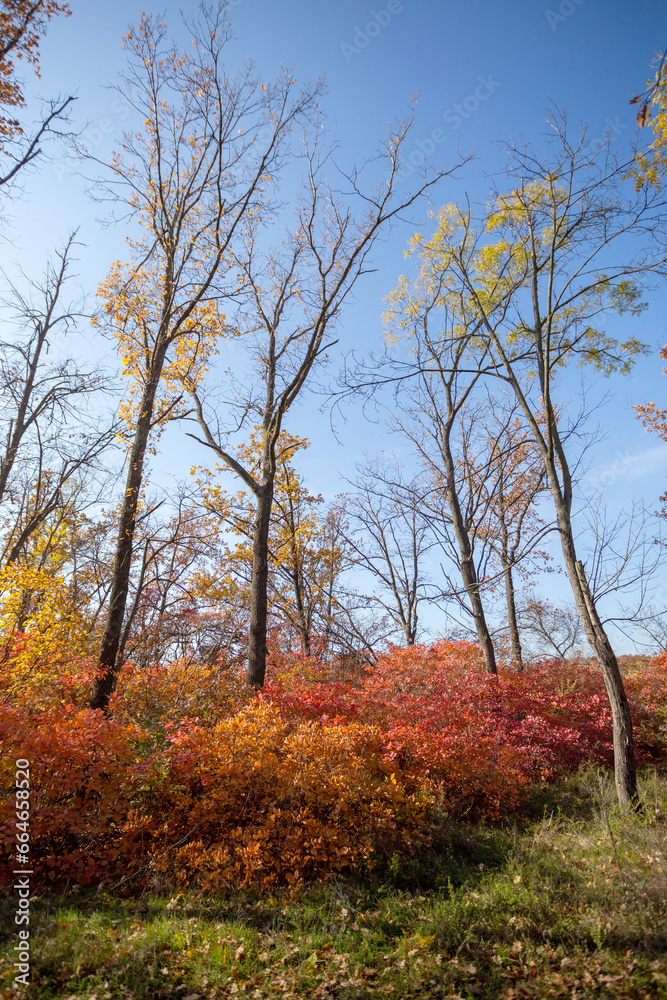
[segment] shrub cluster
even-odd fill
[[[530,782],[555,779],[587,762],[611,763],[611,721],[601,679],[596,668],[582,663],[543,662],[522,672],[490,677],[481,671],[478,648],[471,644],[442,642],[392,651],[358,673],[353,684],[327,679],[323,665],[284,656],[269,686],[252,700],[233,671],[173,664],[144,673],[131,669],[123,673],[111,720],[75,704],[81,685],[72,680],[61,704],[19,706],[0,701],[0,855],[11,871],[14,846],[13,803],[14,760],[21,757],[31,761],[31,860],[36,871],[53,883],[195,884],[204,888],[292,886],[397,855],[404,858],[430,844],[443,814],[455,818],[498,820],[517,809]],[[667,655],[628,670],[627,681],[640,753],[645,761],[662,757],[667,741]]]

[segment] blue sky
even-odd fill
[[[261,77],[271,78],[288,65],[301,82],[325,77],[328,92],[322,102],[344,146],[340,158],[362,160],[374,153],[388,120],[405,115],[411,96],[418,95],[416,122],[409,150],[427,150],[437,167],[454,161],[457,150],[474,153],[477,158],[454,179],[445,179],[430,208],[465,196],[484,200],[491,175],[503,165],[495,141],[515,137],[539,143],[546,129],[546,111],[549,100],[590,124],[592,136],[613,128],[619,144],[631,141],[636,129],[630,98],[645,86],[655,53],[667,46],[667,4],[662,0],[472,0],[430,3],[425,0],[380,0],[376,5],[342,0],[282,0],[231,0],[230,19],[237,36],[229,51],[233,63],[252,58]],[[136,21],[139,7],[126,0],[104,5],[96,0],[71,0],[72,17],[54,21],[42,45],[42,76],[32,89],[36,94],[77,93],[75,116],[96,156],[108,156],[127,116],[122,100],[108,88],[124,65],[120,38],[130,22]],[[606,501],[616,510],[627,507],[634,495],[652,505],[665,486],[667,447],[643,431],[630,406],[647,399],[665,400],[667,385],[656,350],[667,341],[666,294],[660,289],[651,300],[651,307],[630,331],[654,346],[657,354],[639,364],[631,378],[610,380],[604,387],[611,399],[595,418],[608,435],[591,457],[590,486],[603,488]],[[4,252],[6,271],[20,263],[29,272],[39,271],[45,254],[77,225],[82,243],[79,264],[80,282],[91,296],[112,260],[122,254],[123,227],[103,228],[97,220],[106,210],[90,201],[72,163],[56,151],[54,161],[32,177],[12,211],[19,237]],[[349,475],[362,453],[392,446],[381,425],[365,424],[358,413],[348,412],[348,422],[338,424],[338,441],[330,434],[329,419],[311,399],[296,410],[288,429],[310,435],[313,445],[302,464],[313,489],[332,496],[345,487],[337,473]],[[404,267],[403,251],[411,229],[425,224],[427,204],[414,214],[414,227],[397,228],[375,254],[376,273],[367,277],[341,324],[341,348],[373,349],[382,343],[381,302]],[[178,430],[166,435],[159,468],[183,472],[192,455]],[[147,4],[145,10],[164,13],[175,34],[184,38],[177,3]],[[98,341],[88,339],[90,352],[103,350]]]

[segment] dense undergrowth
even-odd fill
[[[275,655],[271,683],[252,699],[235,671],[174,664],[147,672],[129,669],[121,681],[110,720],[85,709],[86,667],[60,676],[58,685],[20,703],[8,693],[0,707],[1,758],[0,851],[9,869],[15,847],[13,779],[17,757],[31,761],[31,860],[39,881],[56,889],[104,885],[126,895],[170,887],[204,892],[291,889],[355,872],[377,873],[393,863],[405,871],[426,853],[443,849],[443,832],[452,821],[499,823],[518,814],[536,787],[565,778],[587,764],[610,765],[611,721],[599,672],[585,663],[550,661],[495,678],[481,672],[478,649],[471,644],[441,642],[432,646],[397,649],[344,681],[320,663]],[[626,672],[641,764],[661,761],[665,750],[667,656]]]

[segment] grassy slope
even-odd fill
[[[43,893],[32,900],[32,984],[27,993],[12,987],[11,950],[16,941],[9,902],[2,905],[2,955],[0,995],[97,1000],[159,998],[306,996],[322,1000],[350,997],[430,997],[535,998],[560,997],[667,998],[667,776],[645,775],[642,783],[643,813],[624,818],[615,810],[609,778],[591,771],[555,788],[538,788],[523,819],[501,827],[450,825],[443,827],[443,851],[415,861],[409,869],[390,862],[382,874],[362,875],[303,891],[298,898],[235,896],[214,899],[156,893],[136,898],[116,899],[112,891],[52,898]]]

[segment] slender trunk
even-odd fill
[[[251,585],[251,609],[248,656],[247,685],[256,689],[263,686],[265,678],[267,647],[267,628],[268,606],[267,590],[268,580],[269,532],[273,500],[273,479],[261,486],[258,493],[253,535],[253,555]]]
[[[4,497],[7,487],[8,480],[18,453],[21,442],[26,429],[26,418],[28,414],[28,406],[33,392],[42,351],[46,338],[47,328],[43,328],[38,334],[34,353],[29,362],[26,374],[26,378],[16,416],[11,420],[7,436],[5,455],[0,458],[0,502]]]
[[[571,516],[572,493],[570,471],[551,406],[548,402],[547,411],[551,435],[551,446],[545,463],[555,504],[558,526],[566,569],[579,615],[588,640],[600,665],[611,710],[614,757],[615,787],[619,804],[623,809],[637,804],[638,798],[632,717],[618,662],[597,610],[594,598],[583,565],[577,558]],[[560,484],[554,460],[557,460],[563,476],[564,490]]]
[[[483,653],[486,672],[492,674],[497,674],[497,667],[493,645],[487,623],[476,579],[467,581],[467,577],[465,563],[462,567],[462,573],[465,587],[468,594],[479,643]]]
[[[118,656],[128,595],[133,546],[139,497],[142,483],[144,462],[151,428],[154,405],[166,352],[166,344],[156,355],[152,374],[146,385],[142,396],[134,439],[129,459],[129,465],[112,575],[112,585],[107,618],[102,638],[98,672],[89,707],[107,712],[110,697],[115,688],[120,667]]]
[[[455,467],[448,436],[442,442],[441,447],[447,475],[447,498],[455,534],[460,554],[460,570],[475,625],[479,643],[483,653],[485,668],[488,674],[497,674],[497,667],[493,645],[486,620],[473,558],[473,554],[468,531],[465,524],[456,489],[456,478]]]
[[[504,562],[503,567],[505,585],[508,620],[512,651],[512,662],[516,669],[520,671],[523,670],[522,650],[517,620],[515,592],[513,580],[512,567],[510,563]]]
[[[297,627],[303,651],[307,656],[311,655],[309,622],[304,605],[303,594],[303,582],[298,549],[296,541],[296,528],[292,518],[290,525],[290,545],[293,565],[292,576],[292,581],[298,621]]]
[[[311,655],[309,628],[307,617],[304,605],[299,571],[298,566],[294,570],[293,577],[293,581],[298,621],[297,627],[303,651],[307,657]]]
[[[311,656],[311,649],[308,628],[300,620],[299,630],[301,643],[304,654],[309,657]]]
[[[627,807],[637,802],[637,787],[632,720],[629,704],[618,662],[596,608],[594,599],[582,564],[577,558],[572,527],[568,510],[559,489],[551,489],[555,500],[559,532],[566,569],[579,615],[588,640],[600,665],[611,709],[614,753],[615,783],[618,801],[621,806]]]
[[[117,659],[121,665],[124,661],[124,655],[126,646],[138,611],[139,605],[143,593],[147,562],[148,544],[148,540],[145,544],[142,560],[142,564],[137,585],[135,596],[124,626],[117,653]]]

